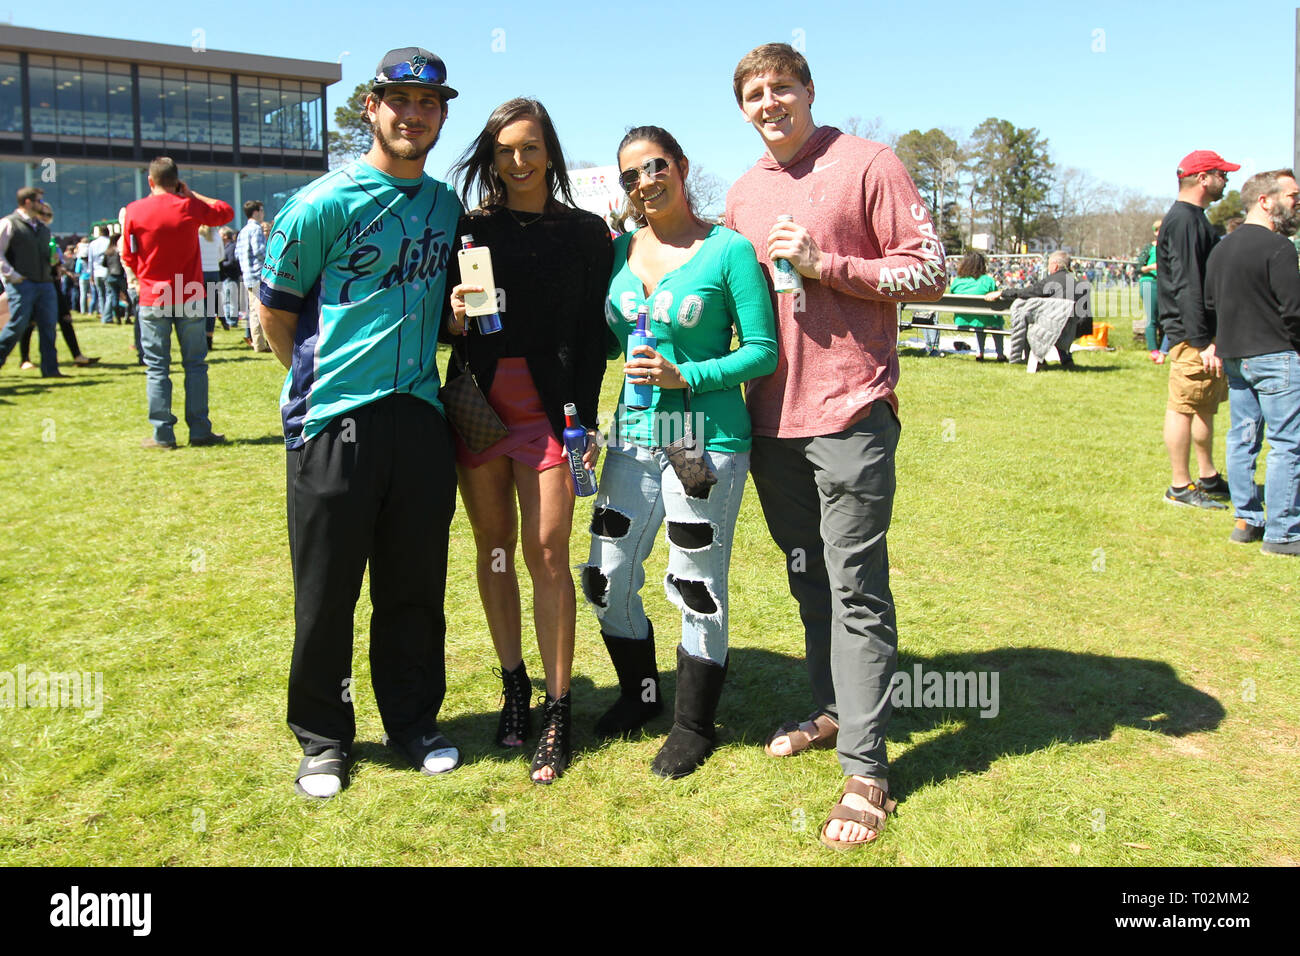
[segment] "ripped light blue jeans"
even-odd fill
[[[659,527],[666,521],[669,559],[664,585],[668,600],[682,611],[681,644],[688,654],[720,664],[726,663],[728,636],[728,576],[734,530],[749,468],[749,452],[727,453],[708,451],[704,453],[719,479],[704,499],[686,495],[663,450],[630,445],[609,446],[594,505],[589,563],[581,568],[581,583],[587,600],[593,605],[604,634],[619,638],[646,639],[650,630],[639,592],[645,582],[644,562],[653,548]]]

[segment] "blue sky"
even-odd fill
[[[597,9],[594,4],[429,3],[396,5],[318,0],[307,5],[228,0],[219,4],[178,2],[134,7],[129,19],[120,3],[82,4],[73,17],[65,6],[5,14],[15,25],[190,46],[194,29],[204,30],[208,48],[333,61],[343,53],[343,80],[330,89],[331,112],[389,48],[419,44],[441,55],[448,64],[449,82],[461,91],[427,170],[440,177],[498,104],[515,95],[533,95],[547,104],[569,157],[607,165],[626,127],[652,123],[672,130],[693,162],[731,182],[762,153],[756,132],[742,122],[731,91],[730,76],[739,57],[761,42],[801,41],[815,77],[817,123],[837,125],[850,116],[880,117],[886,131],[953,127],[964,136],[989,115],[1040,128],[1058,165],[1080,167],[1101,180],[1172,198],[1176,161],[1194,148],[1210,148],[1245,166],[1234,185],[1252,170],[1291,164],[1295,108],[1295,2],[1088,3],[1062,9],[1047,3],[891,3],[821,0],[817,3],[643,0]]]

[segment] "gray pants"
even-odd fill
[[[865,419],[839,433],[819,437],[783,439],[755,436],[751,456],[751,470],[771,535],[786,556],[790,591],[797,601],[805,631],[806,658],[815,707],[839,722],[838,756],[845,774],[887,777],[885,732],[892,711],[888,692],[897,661],[897,625],[890,587],[886,538],[895,490],[895,454],[901,427],[889,404],[878,400]]]

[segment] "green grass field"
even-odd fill
[[[212,421],[233,446],[146,453],[144,377],[128,348],[132,330],[78,320],[84,350],[104,361],[51,384],[18,369],[16,353],[0,373],[0,526],[0,671],[102,673],[103,710],[0,707],[0,859],[6,864],[300,864],[1263,865],[1300,863],[1300,715],[1296,612],[1300,563],[1229,543],[1230,516],[1164,505],[1169,466],[1160,435],[1167,369],[1153,366],[1118,320],[1113,353],[1081,353],[1079,374],[903,354],[898,492],[890,544],[903,669],[998,673],[999,714],[922,707],[898,710],[889,735],[897,816],[874,848],[836,855],[818,845],[816,831],[841,786],[837,762],[825,751],[777,762],[760,748],[773,726],[809,710],[799,619],[751,488],[745,498],[732,573],[732,665],[720,709],[720,749],[700,771],[680,782],[659,781],[647,769],[671,722],[663,716],[639,739],[600,744],[590,729],[617,689],[592,613],[580,604],[574,690],[578,753],[566,777],[550,788],[529,784],[526,759],[493,746],[500,685],[473,578],[471,536],[462,512],[454,522],[447,605],[449,689],[442,728],[465,749],[467,765],[442,780],[422,777],[382,749],[366,661],[367,599],[356,610],[355,694],[359,729],[351,787],[323,806],[294,797],[291,785],[299,754],[282,716],[293,619],[277,400],[283,373],[271,357],[245,352],[235,333],[218,332],[210,369]],[[647,607],[660,632],[659,665],[671,668],[676,618],[660,587],[667,553],[661,536],[648,568]],[[578,504],[572,561],[586,559],[589,504]],[[530,630],[524,640],[531,673],[541,672]],[[609,374],[602,409],[612,410],[618,375]]]

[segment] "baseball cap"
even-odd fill
[[[428,87],[437,90],[447,99],[458,97],[458,91],[446,85],[447,72],[444,62],[435,54],[422,48],[410,47],[390,50],[380,62],[376,69],[371,89],[399,85],[415,85]]]
[[[1239,170],[1242,166],[1227,161],[1214,151],[1210,150],[1197,150],[1190,153],[1181,160],[1178,166],[1177,174],[1179,178],[1218,169],[1224,172],[1231,172]]]

